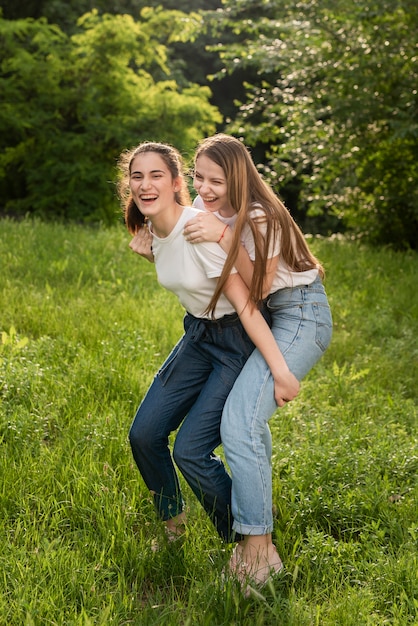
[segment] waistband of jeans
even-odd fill
[[[280,288],[274,292],[271,293],[263,299],[262,303],[267,303],[270,298],[276,294],[284,292],[296,291],[301,289],[305,289],[314,288],[320,286],[323,284],[321,279],[318,275],[311,283],[298,285],[293,287],[286,287]]]
[[[225,327],[234,325],[240,323],[239,315],[236,313],[225,315],[223,317],[215,319],[207,318],[194,317],[191,313],[187,312],[187,315],[194,320],[203,323],[205,326],[214,328],[219,327]]]

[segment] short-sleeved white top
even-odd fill
[[[183,234],[184,224],[201,211],[197,208],[185,207],[176,225],[170,234],[164,238],[159,238],[153,233],[153,241],[152,245],[158,281],[162,286],[176,294],[184,308],[195,317],[208,318],[207,314],[204,313],[215,291],[217,280],[221,273],[226,259],[226,254],[218,244],[210,242],[196,244],[188,243]],[[222,293],[219,299],[215,311],[215,319],[235,312],[234,307]]]
[[[280,289],[288,287],[292,288],[298,286],[311,284],[318,277],[318,269],[307,270],[302,272],[294,272],[285,264],[279,256],[279,260],[276,273],[273,279],[271,289],[271,294]],[[243,245],[246,249],[252,261],[255,261],[255,245],[250,226],[245,225],[242,232],[241,241]],[[270,248],[269,258],[279,255],[280,251],[280,237]],[[218,212],[213,212],[219,219],[233,228],[236,220],[236,213],[233,217],[227,218],[222,217]],[[251,218],[263,217],[264,213],[263,210],[255,205],[251,213]],[[198,195],[194,200],[193,205],[203,209],[205,208],[203,202]],[[262,221],[257,225],[261,231],[263,226]]]

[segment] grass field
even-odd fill
[[[182,333],[182,310],[176,299],[157,285],[153,266],[128,250],[129,237],[122,225],[107,229],[0,220],[0,626],[92,625],[227,626],[353,626],[418,624],[417,392],[418,334],[418,255],[371,249],[343,239],[314,239],[311,246],[327,268],[326,286],[334,317],[334,337],[328,352],[303,384],[300,396],[271,419],[274,445],[275,540],[285,564],[285,573],[260,594],[245,600],[230,581],[222,586],[219,576],[230,554],[185,486],[189,521],[184,547],[151,552],[150,538],[163,534],[146,489],[133,463],[126,436],[134,413],[157,368]]]

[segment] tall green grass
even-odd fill
[[[275,522],[275,539],[286,567],[284,575],[250,599],[244,599],[230,581],[223,585],[220,576],[229,554],[186,486],[189,523],[184,547],[151,552],[150,538],[163,535],[146,489],[132,460],[127,434],[134,412],[160,363],[182,333],[182,310],[175,298],[157,285],[153,266],[130,252],[125,228],[102,229],[5,220],[0,222],[0,542],[0,625],[81,625],[219,625],[345,626],[417,624],[417,408],[418,262],[416,254],[369,249],[342,239],[314,239],[311,246],[327,267],[326,285],[333,312],[335,328],[331,348],[303,384],[300,396],[272,418]]]

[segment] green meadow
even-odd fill
[[[121,224],[111,229],[1,220],[0,233],[0,626],[123,626],[128,625],[207,626],[357,626],[418,624],[417,394],[418,390],[418,256],[414,253],[369,248],[343,238],[311,239],[312,248],[326,266],[326,287],[334,316],[334,337],[328,352],[303,383],[299,396],[272,418],[275,522],[275,539],[286,571],[259,593],[244,600],[232,581],[221,582],[221,573],[232,549],[222,544],[196,500],[185,485],[189,521],[185,544],[153,553],[150,540],[163,534],[148,493],[132,460],[127,435],[135,410],[161,362],[181,335],[183,310],[174,297],[158,286],[153,266],[130,251],[128,234]]]

